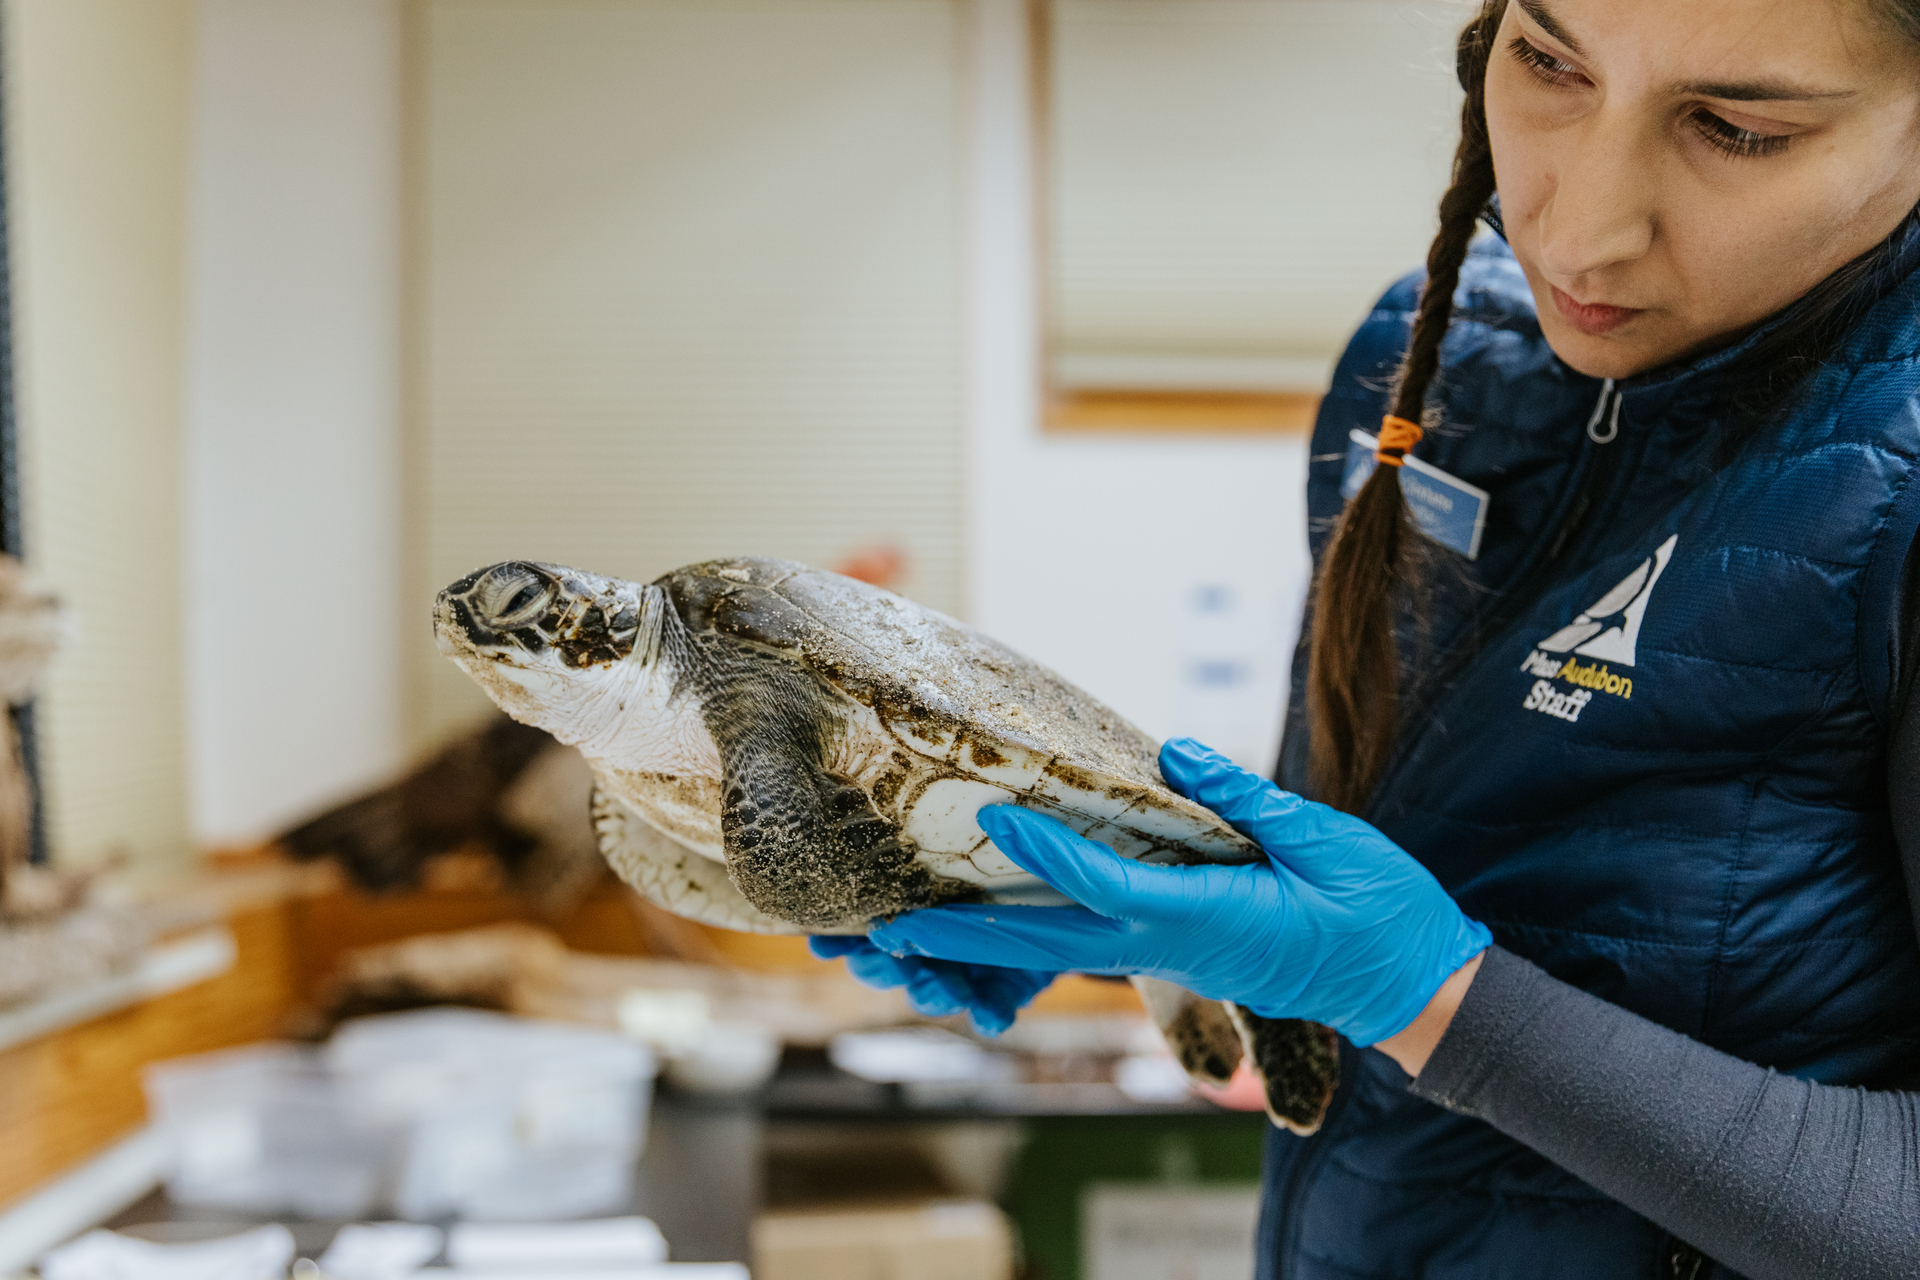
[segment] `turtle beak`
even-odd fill
[[[433,622],[433,631],[436,650],[443,656],[451,658],[457,656],[458,652],[450,631],[445,622],[450,613],[443,593],[436,601]]]

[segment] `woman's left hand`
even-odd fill
[[[1032,969],[1154,975],[1209,998],[1230,1000],[1265,1017],[1306,1019],[1329,1025],[1363,1047],[1394,1036],[1411,1024],[1450,976],[1491,944],[1489,930],[1465,916],[1429,872],[1368,823],[1286,792],[1192,740],[1173,740],[1161,751],[1161,772],[1175,790],[1212,810],[1266,850],[1266,861],[1247,865],[1161,866],[1125,859],[1048,817],[1005,804],[981,810],[980,826],[1010,859],[1082,905],[1067,907],[952,906],[911,912],[871,929],[871,942],[890,953]]]

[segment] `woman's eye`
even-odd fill
[[[1543,82],[1558,86],[1569,86],[1587,82],[1585,77],[1572,65],[1542,50],[1521,36],[1516,36],[1508,47],[1512,56]]]
[[[1693,126],[1707,142],[1730,156],[1744,158],[1776,154],[1785,149],[1791,140],[1791,135],[1768,135],[1741,128],[1702,108],[1694,111],[1691,117]]]

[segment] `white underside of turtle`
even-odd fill
[[[1131,857],[1172,862],[1170,845],[1207,848],[1222,861],[1245,861],[1245,842],[1213,827],[1198,828],[1183,814],[1143,804],[1137,796],[1072,783],[1049,770],[1054,760],[1005,743],[998,749],[1005,762],[985,767],[971,762],[967,745],[931,743],[908,732],[891,732],[874,710],[855,703],[845,707],[837,749],[826,756],[828,770],[874,793],[893,795],[885,810],[925,864],[939,876],[981,887],[983,901],[1000,904],[1063,905],[1069,900],[1013,863],[980,830],[976,815],[987,805],[1014,803],[1054,816],[1077,831]],[[660,904],[701,923],[762,933],[865,933],[867,917],[806,929],[756,908],[726,879],[718,771],[690,786],[684,774],[671,783],[655,772],[595,761],[602,800],[594,815],[609,857],[625,855],[615,869],[632,883],[660,887]],[[687,862],[689,852],[706,861],[704,868]],[[636,820],[646,825],[644,832],[625,824]]]
[[[1210,812],[1171,792],[1159,778],[1153,741],[1061,677],[956,622],[875,587],[785,562],[744,559],[689,566],[646,586],[553,566],[511,561],[468,576],[441,593],[434,616],[438,644],[509,713],[578,748],[595,770],[594,820],[602,851],[618,875],[659,906],[702,923],[759,933],[864,933],[872,919],[947,901],[1058,905],[1066,900],[1005,857],[976,825],[982,806],[1012,802],[1049,815],[1127,857],[1172,864],[1251,861],[1265,855]],[[1331,1034],[1311,1024],[1262,1020],[1158,982],[1136,979],[1150,1012],[1191,1074],[1218,1084],[1239,1064],[1242,1039],[1267,1082],[1270,1114],[1297,1132],[1316,1128],[1338,1072]]]

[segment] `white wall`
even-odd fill
[[[378,779],[401,760],[401,622],[398,266],[400,97],[398,0],[199,0],[191,189],[188,410],[185,452],[189,722],[193,832],[203,846],[256,841],[313,809]]]
[[[191,0],[9,0],[5,7],[9,182],[27,555],[68,604],[73,631],[49,673],[38,713],[50,844],[56,859],[77,864],[125,854],[140,874],[162,876],[185,865],[189,850],[182,751],[180,515],[179,487],[184,209],[191,31]]]
[[[962,597],[962,16],[963,0],[437,0],[429,6],[422,217],[420,467],[412,493],[426,569],[409,609],[472,568],[512,557],[550,560],[644,581],[691,561],[745,553],[830,565],[865,545],[896,542],[907,554],[906,594],[951,612]],[[410,641],[425,740],[465,723],[488,706],[476,685],[421,638]]]
[[[1039,286],[1034,237],[1030,104],[1025,81],[1027,28],[1023,0],[977,0],[970,199],[969,436],[969,620],[1073,679],[1157,736],[1194,732],[1254,767],[1266,768],[1277,746],[1286,666],[1310,570],[1304,536],[1305,437],[1149,440],[1048,435],[1040,430],[1037,312]],[[1195,595],[1222,586],[1240,602],[1236,615],[1223,619],[1198,614]],[[1222,661],[1242,667],[1237,680],[1205,686],[1194,678],[1196,665],[1216,670]]]

